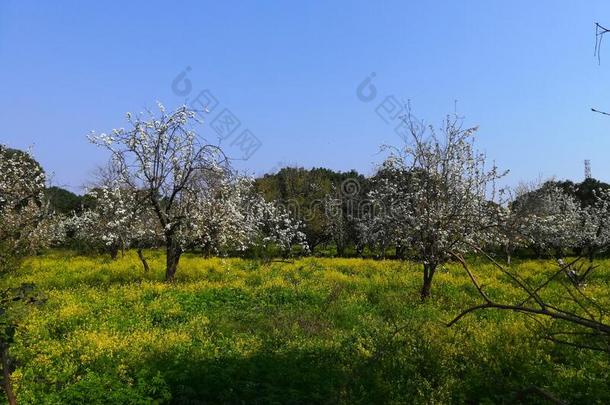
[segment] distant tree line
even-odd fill
[[[553,180],[537,185],[522,185],[513,189],[500,188],[497,183],[507,172],[500,170],[475,148],[476,127],[464,128],[458,116],[447,116],[440,126],[424,125],[409,114],[402,118],[406,132],[402,145],[385,148],[386,156],[370,177],[353,170],[345,172],[322,168],[287,167],[255,179],[244,177],[234,171],[220,149],[201,138],[192,129],[199,113],[183,107],[169,113],[160,105],[160,115],[126,115],[131,127],[89,137],[92,142],[108,150],[111,158],[107,166],[100,169],[87,192],[81,196],[58,187],[45,187],[42,202],[55,220],[47,220],[45,245],[68,247],[84,252],[102,252],[114,257],[129,248],[136,248],[144,268],[148,268],[143,248],[164,248],[167,257],[166,279],[173,280],[181,254],[186,251],[207,255],[271,257],[309,254],[331,256],[412,259],[423,265],[422,299],[430,295],[432,280],[437,269],[460,255],[486,252],[504,256],[509,263],[514,256],[561,257],[571,254],[594,256],[605,252],[610,239],[610,185],[589,178],[580,183]]]
[[[323,255],[385,257],[404,258],[406,253],[404,247],[399,244],[382,243],[368,243],[366,237],[359,230],[359,222],[363,220],[362,215],[368,207],[362,204],[378,183],[398,175],[386,166],[380,166],[374,175],[368,177],[354,170],[346,171],[337,171],[325,168],[284,167],[275,173],[266,174],[255,179],[254,186],[268,201],[275,201],[284,205],[294,217],[303,223],[302,231],[313,254]],[[535,186],[518,186],[514,200],[509,203],[514,210],[520,210],[520,215],[527,215],[527,211],[544,210],[544,199],[551,193],[556,194],[551,201],[555,202],[563,196],[578,204],[574,208],[590,208],[594,206],[599,194],[610,190],[610,184],[592,178],[588,178],[579,183],[568,180],[550,180]],[[95,207],[95,187],[81,195],[57,186],[50,186],[44,190],[52,211],[58,214],[66,215],[77,214]],[[539,243],[522,243],[514,247],[511,256],[530,257],[546,257],[554,255],[553,244],[543,243],[541,238],[536,238]],[[355,193],[347,196],[340,189],[349,180],[356,184]],[[338,206],[333,207],[329,204],[328,199],[334,199]],[[579,254],[584,247],[573,246]],[[562,245],[554,245],[559,249]]]

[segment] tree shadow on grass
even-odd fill
[[[382,390],[366,371],[352,362],[348,365],[337,352],[325,349],[288,351],[263,349],[247,357],[226,357],[210,360],[185,359],[184,363],[170,369],[163,369],[164,361],[149,365],[161,370],[172,393],[172,404],[324,404],[349,403],[369,403],[373,399],[383,397]],[[354,389],[367,391],[365,397],[354,398]]]
[[[261,352],[249,357],[224,358],[210,361],[186,363],[184,368],[172,370],[164,375],[172,393],[172,403],[179,404],[239,403],[262,404],[286,403],[295,404],[312,403],[327,404],[340,402],[341,388],[345,385],[347,377],[332,353],[308,353],[304,352],[280,353]]]

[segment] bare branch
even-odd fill
[[[518,304],[496,303],[487,296],[461,256],[454,254],[453,256],[462,266],[485,303],[471,307],[463,311],[448,323],[448,327],[452,326],[468,314],[483,309],[495,309],[512,311],[535,317],[540,316],[564,322],[570,325],[584,328],[588,331],[573,331],[546,333],[545,339],[586,349],[610,352],[610,325],[603,322],[602,311],[598,320],[588,308],[585,301],[581,299],[568,288],[568,294],[571,302],[575,303],[584,312],[583,316],[575,312],[563,309],[544,301],[538,293],[562,272],[581,258],[577,258],[568,264],[561,267],[559,271],[555,272],[540,286],[533,290],[502,266],[486,255],[503,273],[509,275],[514,283],[528,294],[528,298]],[[588,340],[584,343],[572,342],[555,338],[559,335],[586,336]],[[532,297],[538,307],[525,306]],[[595,339],[599,340],[599,345],[595,345]],[[595,307],[603,311],[600,306]],[[577,289],[580,294],[585,295]]]
[[[594,108],[591,108],[591,111],[594,112],[605,115],[610,116],[610,113],[598,110]]]

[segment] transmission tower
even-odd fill
[[[585,171],[585,179],[588,179],[592,178],[591,169],[591,163],[588,159],[584,161]]]

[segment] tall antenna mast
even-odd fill
[[[590,160],[586,159],[584,162],[585,170],[585,179],[589,179],[592,178],[591,169],[591,165]]]

